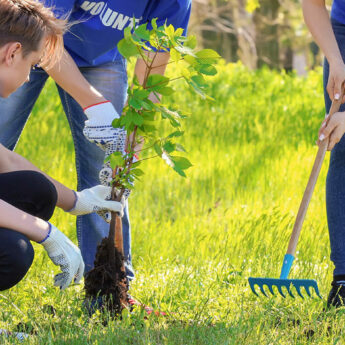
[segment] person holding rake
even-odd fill
[[[111,188],[99,185],[79,192],[75,192],[43,173],[37,168],[24,158],[0,145],[0,290],[6,290],[17,284],[25,275],[32,263],[34,255],[34,251],[30,241],[34,241],[41,244],[54,264],[60,266],[61,272],[54,277],[54,284],[63,290],[73,281],[77,283],[82,279],[84,271],[84,263],[79,249],[61,232],[52,224],[48,222],[53,213],[56,206],[74,215],[80,215],[96,212],[113,211],[123,215],[123,203],[105,200],[110,197]],[[0,96],[5,98],[10,96],[14,91],[24,83],[29,81],[29,76],[32,66],[39,64],[45,66],[56,63],[60,58],[63,48],[63,41],[62,36],[67,26],[66,21],[55,18],[53,12],[34,0],[1,0],[0,5]]]
[[[326,184],[326,196],[327,216],[331,248],[331,259],[335,266],[332,285],[328,298],[327,307],[333,306],[338,307],[345,305],[345,187],[345,105],[342,104],[339,111],[330,118],[326,117],[321,126],[319,133],[319,143],[326,138],[329,138],[328,150],[332,150]],[[324,0],[303,0],[302,4],[305,21],[313,36],[325,55],[323,83],[326,113],[330,110],[332,100],[339,100],[342,94],[342,87],[344,87],[345,75],[345,2],[341,0],[333,0],[331,15],[329,16]]]

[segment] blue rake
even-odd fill
[[[303,298],[302,290],[300,289],[304,288],[308,296],[311,296],[310,289],[313,288],[317,296],[321,298],[316,280],[304,279],[288,279],[288,278],[294,258],[299,237],[306,214],[322,165],[328,147],[329,139],[328,137],[320,143],[309,180],[303,196],[296,219],[286,254],[284,257],[280,278],[256,278],[250,277],[248,280],[253,293],[258,296],[258,294],[255,289],[255,284],[260,288],[261,293],[268,297],[268,296],[264,288],[266,286],[269,292],[274,295],[273,287],[277,287],[278,291],[284,298],[286,297],[283,291],[283,287],[290,296],[294,298],[291,288],[294,287],[297,292],[297,294]],[[333,114],[339,110],[344,94],[344,87],[342,87],[341,97],[337,100],[333,100],[327,121],[329,121]]]
[[[275,278],[254,278],[252,277],[248,278],[251,289],[255,295],[259,296],[255,289],[255,284],[260,288],[261,293],[267,297],[269,297],[265,290],[265,286],[272,295],[275,295],[273,288],[276,287],[279,293],[285,298],[287,296],[283,293],[286,292],[293,298],[296,296],[292,293],[292,287],[300,297],[304,298],[302,293],[303,289],[304,289],[308,296],[311,297],[311,293],[310,289],[312,288],[320,299],[321,297],[316,280],[304,279],[289,279],[287,278],[291,268],[294,257],[289,254],[285,254],[284,260],[281,274],[279,279]],[[285,291],[287,292],[283,291],[283,287]]]

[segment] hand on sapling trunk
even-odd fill
[[[111,211],[116,212],[123,218],[123,212],[125,201],[123,197],[121,202],[113,201],[111,199],[111,187],[102,185],[98,185],[89,189],[85,189],[80,192],[75,192],[76,197],[76,201],[74,206],[71,210],[67,211],[73,215],[79,216],[95,212],[105,219],[106,222],[110,222],[110,220],[106,215],[107,211]]]

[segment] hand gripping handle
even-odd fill
[[[329,142],[329,136],[320,143],[319,147],[314,163],[310,177],[303,196],[295,222],[293,230],[288,247],[287,254],[288,255],[294,256],[296,250],[297,244],[301,230],[306,214],[313,192],[317,181]],[[344,86],[343,84],[341,94],[339,100],[333,100],[329,114],[329,120],[334,113],[338,112],[341,105],[344,94]]]

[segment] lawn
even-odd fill
[[[328,162],[327,155],[303,228],[291,277],[317,280],[323,298],[257,298],[250,290],[247,280],[249,276],[278,277],[293,225],[317,150],[315,143],[318,128],[324,115],[320,69],[303,77],[262,69],[252,73],[240,64],[227,64],[220,62],[218,75],[211,80],[209,92],[215,102],[199,99],[181,83],[180,92],[169,99],[190,114],[185,126],[184,145],[193,164],[186,179],[181,178],[160,160],[148,160],[142,168],[147,172],[130,197],[133,263],[136,271],[136,278],[131,287],[131,294],[140,301],[170,313],[168,318],[152,316],[146,319],[140,309],[124,314],[122,320],[109,320],[108,325],[103,327],[99,313],[89,319],[82,307],[84,285],[72,286],[63,292],[53,287],[53,275],[57,270],[40,246],[35,244],[36,255],[33,266],[23,281],[15,287],[0,294],[0,328],[13,330],[19,322],[29,323],[37,332],[26,340],[26,344],[258,344],[345,344],[345,313],[322,312],[332,279],[333,265],[328,257],[330,252],[325,209],[325,180]],[[73,189],[76,185],[73,145],[67,123],[53,83],[49,83],[41,95],[16,150],[43,170]],[[75,218],[56,209],[52,222],[76,242]],[[0,337],[1,344],[14,344],[16,340]],[[56,309],[55,315],[49,312],[51,304]]]

